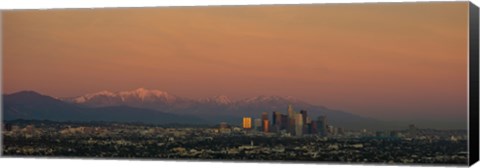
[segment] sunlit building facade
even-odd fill
[[[251,129],[252,127],[252,118],[250,117],[243,117],[243,128],[246,129]]]
[[[263,132],[268,133],[269,131],[269,120],[263,120]]]
[[[309,117],[306,110],[300,110],[299,112],[295,112],[292,105],[288,105],[287,112],[286,114],[281,114],[283,113],[277,111],[273,111],[272,114],[271,119],[269,119],[269,112],[262,112],[259,118],[252,119],[251,117],[243,117],[243,129],[251,129],[258,133],[258,132],[271,133],[286,134],[290,136],[298,136],[318,134],[322,136],[330,135],[334,136],[338,134],[343,134],[343,129],[334,127],[327,124],[327,117],[323,115],[318,117],[315,121],[310,115]]]
[[[295,136],[302,136],[303,134],[303,117],[301,116],[304,116],[300,113],[296,113],[295,116]]]
[[[267,123],[264,121],[268,121],[268,112],[263,112],[261,116],[262,124],[262,130],[263,130],[267,127],[269,126],[264,124]]]

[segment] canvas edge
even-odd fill
[[[0,113],[1,111],[0,118],[0,124],[4,124],[3,117],[3,14],[2,16],[3,10],[0,10]],[[3,155],[3,129],[0,129],[0,157],[4,156]]]
[[[468,139],[469,151],[469,165],[471,166],[479,160],[479,8],[471,2],[469,4],[469,54],[469,97],[468,101],[469,107],[469,123],[468,127],[469,133]]]

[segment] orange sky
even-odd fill
[[[217,7],[188,7],[109,9],[3,11],[3,92],[10,93],[22,90],[33,90],[56,97],[76,96],[102,90],[120,91],[142,87],[162,90],[181,96],[197,98],[218,95],[225,95],[235,99],[261,95],[293,96],[312,103],[376,118],[393,118],[437,117],[466,119],[467,76],[468,2],[446,3],[335,4],[313,5],[243,6]]]

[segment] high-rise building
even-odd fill
[[[282,128],[282,114],[279,112],[274,112],[274,117],[273,122],[272,120],[274,126],[273,126],[275,131],[280,131]]]
[[[269,120],[263,120],[263,132],[268,133],[269,131]]]
[[[319,116],[317,122],[317,130],[320,135],[325,136],[327,135],[327,120],[326,116]]]
[[[252,127],[252,121],[251,117],[243,117],[243,128],[246,129],[251,129]]]
[[[287,132],[290,132],[288,133],[294,134],[295,132],[295,112],[292,105],[290,104],[289,104],[287,109],[288,121],[287,128]]]
[[[304,125],[305,129],[304,130],[304,134],[312,134],[312,123],[307,123],[305,124]]]
[[[261,119],[264,120],[268,120],[268,112],[262,112]]]
[[[289,119],[290,118],[294,118],[294,111],[292,106],[291,103],[288,107],[287,111]]]
[[[292,134],[295,134],[296,125],[295,124],[295,114],[293,114],[292,117],[288,117],[289,122],[288,123],[288,132]]]
[[[256,118],[254,121],[254,129],[257,131],[262,131],[263,127],[262,129],[262,120],[260,118]]]
[[[295,116],[295,121],[294,119],[295,123],[294,125],[295,131],[295,136],[302,136],[303,134],[303,115],[300,113],[296,113]]]
[[[264,128],[267,127],[269,126],[265,125],[265,121],[268,121],[268,112],[263,112],[261,117],[262,121],[262,130],[266,129]]]
[[[318,129],[317,122],[312,121],[311,124],[311,126],[310,129],[311,127],[310,134],[317,134],[318,133]]]
[[[306,120],[308,116],[307,115],[307,111],[306,110],[302,110],[299,112],[303,115],[302,116],[303,123],[306,123]]]
[[[306,110],[302,110],[301,109],[300,114],[302,114],[302,120],[303,126],[302,131],[303,129],[303,134],[307,133],[307,121],[308,115],[307,117],[307,112]]]
[[[272,125],[275,125],[276,123],[276,114],[279,112],[273,111],[272,114],[272,118],[271,122],[272,120]]]
[[[281,121],[280,130],[288,130],[288,126],[289,120],[288,115],[284,114],[281,114]]]

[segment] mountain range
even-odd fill
[[[356,129],[360,128],[373,129],[385,124],[384,122],[342,111],[330,109],[326,107],[317,105],[313,105],[301,100],[292,97],[270,96],[260,96],[237,100],[232,100],[226,96],[218,96],[200,99],[196,99],[181,97],[159,90],[150,90],[143,88],[133,90],[116,92],[104,91],[87,94],[81,96],[64,98],[55,98],[32,91],[25,91],[4,95],[4,119],[42,119],[66,121],[121,121],[130,122],[163,123],[216,124],[220,122],[226,122],[234,124],[241,124],[242,117],[247,116],[256,118],[260,118],[261,112],[269,112],[269,118],[274,110],[286,114],[288,104],[292,105],[296,111],[307,110],[309,116],[316,121],[316,117],[323,115],[327,116],[328,123],[335,126],[350,129]]]
[[[26,119],[62,121],[103,121],[126,122],[137,122],[161,124],[177,123],[182,124],[205,124],[207,122],[197,117],[177,115],[163,112],[162,111],[118,105],[120,106],[96,107],[87,107],[82,105],[74,104],[57,99],[31,91],[23,91],[3,96],[3,120]]]

